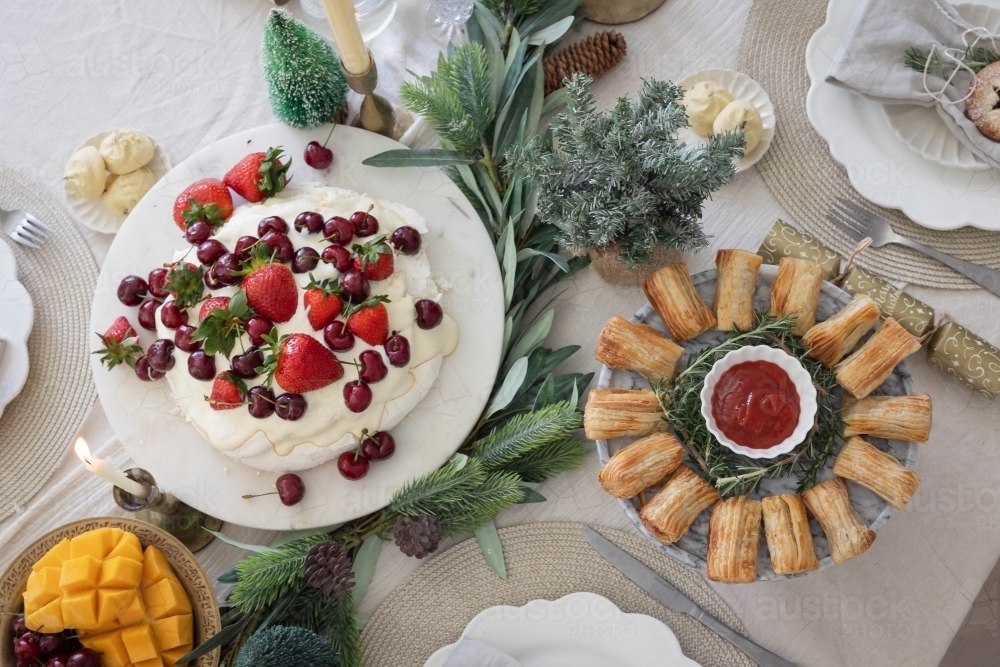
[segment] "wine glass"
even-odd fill
[[[434,18],[433,24],[440,37],[445,43],[453,41],[456,34],[460,34],[461,28],[471,16],[474,10],[474,0],[430,0],[428,11]]]
[[[397,8],[397,0],[353,0],[356,16],[363,39],[366,43],[378,35],[386,28],[393,18]],[[323,7],[319,0],[300,0],[300,4],[306,15],[314,19],[318,19],[312,26],[325,36],[331,35],[329,29]]]

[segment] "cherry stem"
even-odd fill
[[[241,497],[244,499],[249,499],[271,495],[276,495],[278,494],[277,490],[272,492],[265,493],[259,494],[246,494]]]
[[[330,131],[327,138],[326,139],[323,144],[324,149],[327,145],[333,133],[337,126],[337,124],[333,123]]]

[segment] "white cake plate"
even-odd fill
[[[322,171],[312,170],[302,159],[304,147],[310,140],[325,141],[330,126],[304,132],[277,123],[230,136],[196,153],[176,166],[144,197],[118,232],[99,276],[91,318],[91,331],[103,332],[116,316],[127,315],[135,325],[137,310],[123,306],[115,295],[120,280],[129,273],[144,276],[187,245],[172,220],[172,203],[181,190],[194,181],[208,176],[219,177],[247,153],[281,145],[293,159],[291,184],[317,181],[399,202],[418,211],[427,221],[426,249],[434,274],[453,285],[442,298],[443,309],[457,322],[461,339],[454,353],[445,359],[436,386],[392,432],[398,446],[393,458],[373,464],[366,478],[352,482],[341,477],[333,461],[301,474],[307,488],[300,504],[285,508],[275,496],[247,501],[243,494],[273,492],[276,475],[249,468],[217,451],[177,410],[166,382],[143,383],[125,366],[109,372],[93,356],[91,362],[100,399],[111,424],[129,454],[155,477],[159,485],[193,507],[230,523],[272,530],[306,529],[345,522],[383,508],[405,482],[435,470],[449,459],[475,424],[488,399],[500,362],[504,317],[502,285],[495,252],[477,213],[443,172],[435,168],[374,168],[360,164],[371,155],[404,146],[384,137],[351,127],[337,126],[329,145],[336,155],[332,167]],[[146,348],[156,335],[142,330],[139,341]]]
[[[27,341],[33,325],[33,303],[30,295],[24,287],[17,279],[17,269],[13,252],[4,241],[0,239],[0,416],[6,407],[23,389],[29,373],[29,360]]]

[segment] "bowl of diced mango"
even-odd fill
[[[95,664],[99,656],[100,667],[173,667],[180,658],[221,629],[220,614],[211,582],[193,555],[179,540],[153,525],[133,519],[109,517],[73,522],[44,536],[17,557],[0,579],[0,667],[45,663],[51,656],[41,652],[51,644],[66,654],[71,651],[89,654]],[[218,649],[187,663],[192,667],[216,667],[220,657]]]

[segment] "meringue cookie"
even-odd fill
[[[686,91],[681,102],[685,109],[692,129],[699,135],[708,136],[712,134],[713,123],[720,112],[734,99],[731,93],[714,81],[706,80],[697,83]]]
[[[155,177],[148,168],[142,167],[134,171],[120,175],[111,174],[107,180],[107,185],[102,200],[105,206],[114,215],[127,215],[155,183]]]
[[[85,146],[72,155],[66,166],[64,180],[68,189],[79,196],[89,200],[99,199],[104,191],[106,173],[104,160],[96,147],[90,146]]]
[[[746,140],[744,155],[749,154],[758,144],[763,132],[762,119],[759,112],[752,103],[742,100],[737,100],[728,104],[718,115],[713,124],[713,130],[715,134],[738,129],[744,132]]]
[[[107,170],[113,174],[121,175],[133,172],[147,164],[152,158],[154,154],[154,146],[152,140],[143,133],[128,129],[117,129],[112,131],[101,141],[100,152],[104,159]]]

